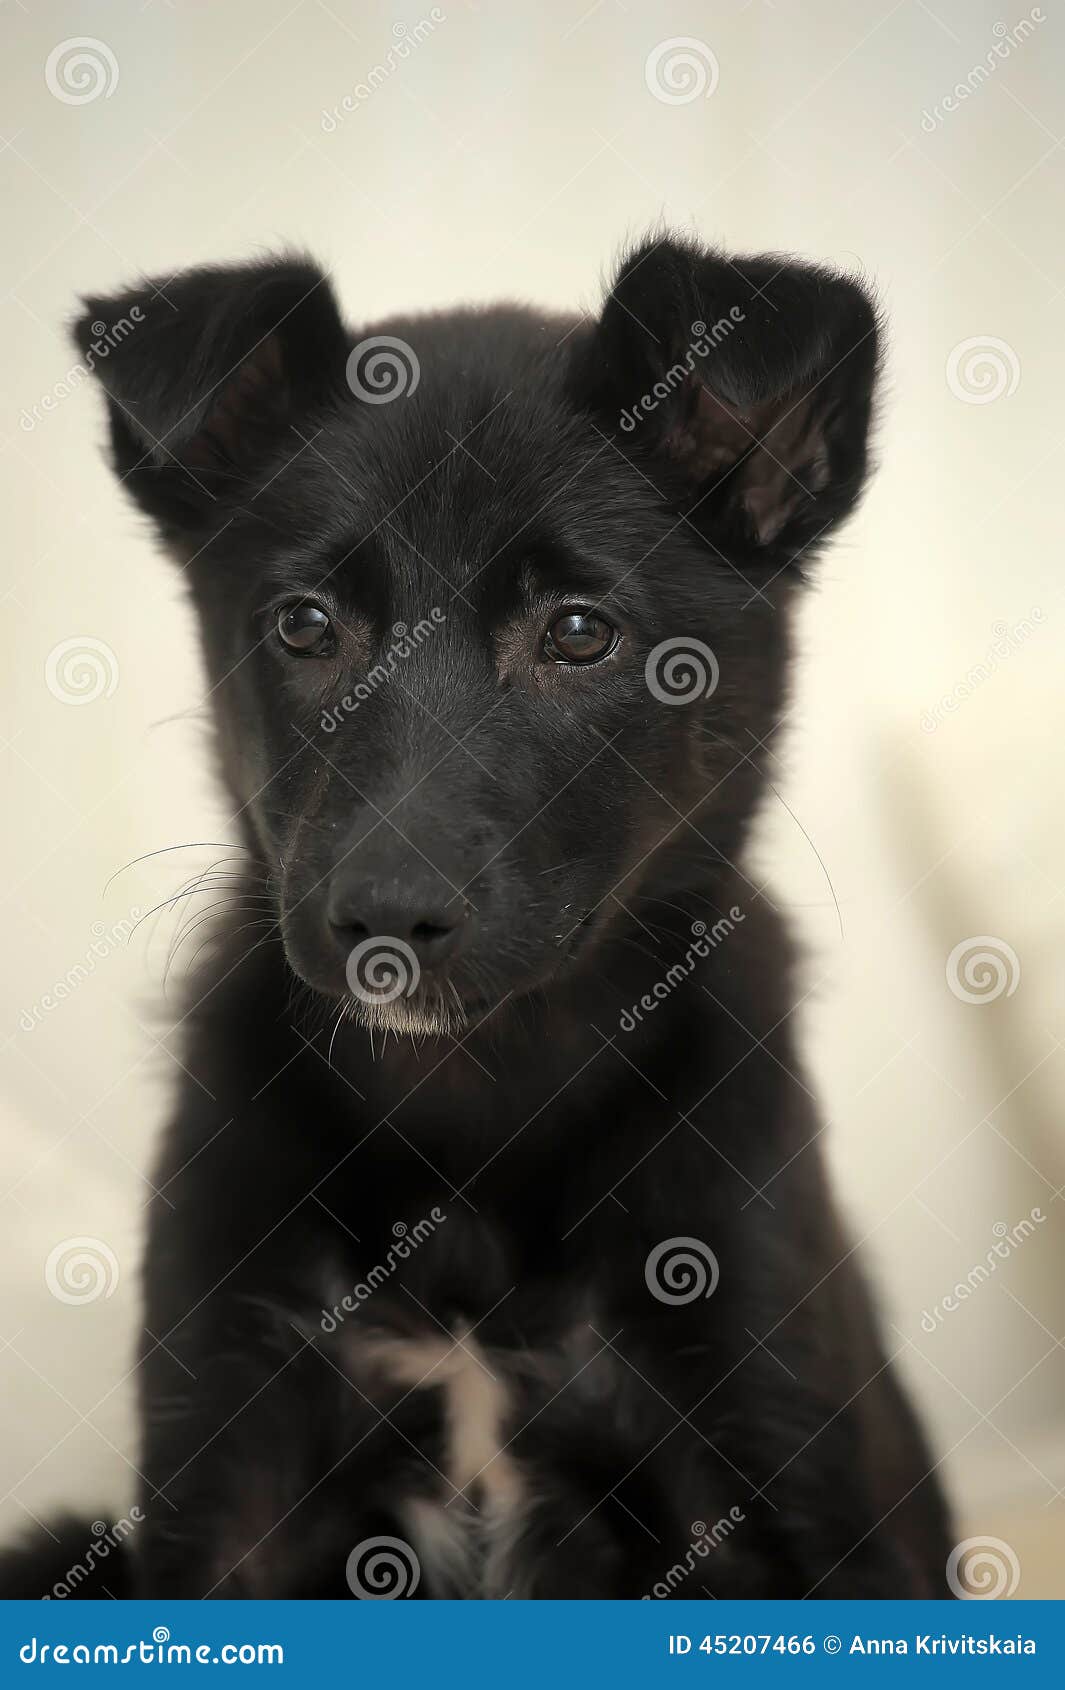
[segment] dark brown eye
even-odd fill
[[[332,626],[328,615],[318,606],[312,603],[302,602],[283,608],[278,614],[277,629],[281,640],[288,649],[298,655],[326,655],[332,648]]]
[[[618,641],[618,634],[615,628],[594,612],[570,611],[559,617],[551,626],[545,638],[544,647],[546,654],[556,662],[577,665],[585,665],[597,662],[613,651]]]

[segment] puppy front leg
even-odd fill
[[[391,1428],[318,1351],[314,1339],[276,1322],[269,1334],[259,1329],[232,1347],[233,1319],[218,1308],[181,1344],[180,1334],[145,1358],[142,1398],[145,1429],[143,1508],[147,1517],[137,1540],[139,1597],[346,1597],[345,1564],[352,1547],[374,1526],[365,1499],[403,1449]]]

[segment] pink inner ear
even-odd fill
[[[772,541],[798,509],[810,498],[825,489],[830,478],[823,431],[816,419],[813,400],[792,394],[775,404],[780,419],[771,426],[741,472],[743,498],[760,544]]]
[[[683,418],[674,425],[664,442],[667,453],[697,487],[709,488],[744,457],[744,462],[735,475],[734,499],[745,508],[758,543],[771,542],[803,502],[823,489],[829,480],[822,428],[818,425],[812,397],[789,393],[740,409],[717,397],[704,383],[692,378]]]
[[[265,338],[246,361],[225,381],[201,428],[183,456],[190,462],[206,463],[221,452],[230,461],[237,461],[242,455],[248,434],[256,425],[280,420],[287,408],[288,385],[280,336],[272,334]]]
[[[665,449],[677,465],[699,486],[711,482],[738,460],[758,436],[757,420],[753,410],[744,412],[717,397],[696,377],[690,377],[682,401],[684,413],[665,438]]]

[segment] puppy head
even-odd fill
[[[826,270],[769,257],[733,260],[681,241],[656,240],[624,261],[597,320],[556,319],[513,307],[465,310],[347,330],[326,277],[301,258],[188,272],[159,290],[90,301],[75,333],[84,352],[100,322],[135,324],[93,361],[107,394],[115,470],[184,570],[198,610],[226,778],[259,852],[277,867],[281,928],[290,965],[314,989],[353,1006],[369,1025],[434,1032],[600,961],[632,915],[707,880],[737,849],[758,788],[762,748],[782,709],[788,599],[816,549],[853,506],[862,486],[876,365],[876,317],[861,287]]]

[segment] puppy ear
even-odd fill
[[[583,350],[579,384],[601,427],[622,451],[717,548],[740,561],[783,566],[809,549],[854,507],[865,479],[869,425],[878,364],[876,312],[861,286],[828,270],[771,256],[734,259],[677,240],[647,243],[623,262],[594,334]]]
[[[332,292],[322,272],[309,260],[292,258],[193,270],[112,298],[88,297],[72,332],[84,361],[102,382],[108,401],[115,470],[141,505],[174,538],[211,521],[239,486],[245,490],[271,456],[300,449],[293,428],[302,412],[343,385],[348,344]]]

